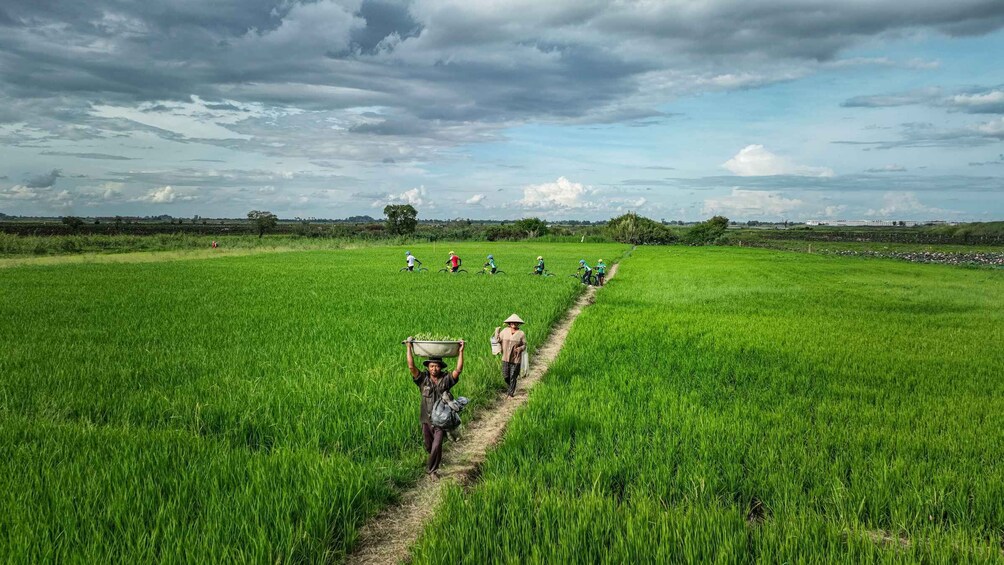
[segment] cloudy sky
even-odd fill
[[[105,215],[242,216],[250,209],[268,209],[285,218],[379,215],[387,203],[412,203],[423,217],[602,219],[630,210],[658,219],[698,220],[719,213],[734,219],[990,220],[1004,218],[1004,2],[997,0],[818,1],[814,0],[608,0],[315,0],[157,0],[3,0],[0,11],[0,213],[23,215]]]

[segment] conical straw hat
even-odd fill
[[[507,324],[514,322],[519,324],[523,324],[525,323],[518,315],[514,313],[503,322]]]

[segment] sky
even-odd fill
[[[127,2],[120,0],[5,0],[0,5],[0,214],[21,215],[241,217],[251,210],[270,210],[282,218],[381,217],[387,204],[413,204],[422,218],[514,219],[524,217],[601,220],[631,211],[656,219],[693,221],[719,214],[735,220],[987,221],[1004,219],[1004,5],[1000,0],[817,1],[811,0],[606,1],[578,0],[247,0]]]

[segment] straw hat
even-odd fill
[[[423,362],[424,367],[428,367],[430,363],[437,363],[440,367],[442,371],[446,371],[448,367],[444,360],[438,357],[431,357]]]
[[[514,323],[520,324],[524,324],[525,323],[518,315],[514,313],[504,321],[505,324]]]

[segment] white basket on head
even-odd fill
[[[459,355],[460,345],[460,341],[419,341],[417,340],[413,342],[413,350],[415,354],[424,357],[437,357],[441,358],[456,357]]]

